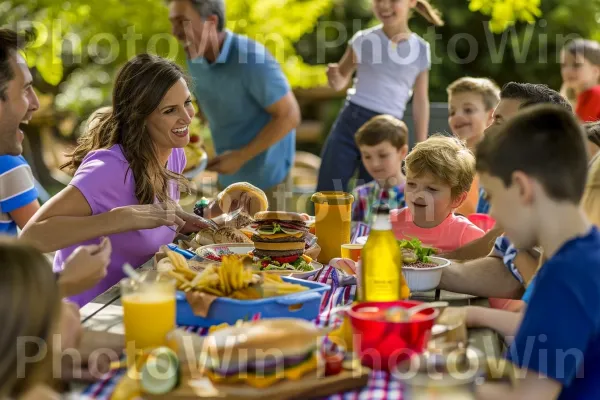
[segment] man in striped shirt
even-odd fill
[[[4,235],[17,236],[17,227],[22,229],[39,208],[38,193],[34,185],[34,180],[31,169],[24,158],[21,156],[4,155],[0,157],[0,235]]]
[[[10,43],[11,40],[22,40],[4,32],[0,40],[8,45],[0,48],[0,184],[0,235],[8,234],[16,237],[18,225],[22,229],[40,206],[37,199],[38,193],[34,186],[34,181],[31,169],[21,154],[24,135],[19,126],[30,121],[34,112],[39,108],[39,102],[32,86],[32,76],[23,57],[19,54],[15,57],[9,56],[10,48],[14,47],[20,49],[23,43]]]

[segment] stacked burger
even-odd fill
[[[256,233],[251,237],[255,248],[253,252],[256,261],[260,266],[261,270],[285,270],[310,271],[314,268],[309,264],[312,260],[304,254],[306,243],[305,238],[308,232],[308,228],[301,214],[281,211],[273,212],[266,211],[255,214],[255,225]]]
[[[250,322],[219,330],[206,337],[203,346],[203,351],[206,356],[206,375],[215,384],[244,384],[257,388],[265,389],[281,381],[297,381],[306,376],[322,376],[324,372],[319,348],[322,333],[316,325],[308,321],[290,318],[276,318]]]

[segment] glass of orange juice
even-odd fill
[[[126,343],[128,348],[133,344],[136,351],[147,351],[153,348],[167,345],[167,334],[175,328],[176,314],[176,287],[173,279],[160,274],[156,271],[148,271],[142,275],[143,279],[139,282],[129,278],[121,280],[121,301],[123,308],[123,313]]]
[[[353,260],[356,264],[360,259],[361,253],[363,246],[362,244],[342,244],[341,247],[341,257],[344,258]]]

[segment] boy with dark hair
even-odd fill
[[[488,134],[478,146],[476,167],[491,204],[491,213],[517,248],[543,247],[547,260],[537,273],[535,287],[530,294],[530,299],[524,315],[498,310],[487,310],[488,318],[502,319],[508,333],[512,324],[515,332],[522,315],[520,326],[506,357],[525,372],[523,380],[513,387],[487,384],[478,388],[480,399],[501,399],[600,398],[600,368],[596,361],[600,353],[600,233],[585,218],[580,208],[580,202],[584,189],[587,171],[587,161],[583,129],[573,114],[561,107],[542,105],[524,111],[496,130]]]
[[[404,122],[390,115],[384,114],[372,118],[359,129],[355,135],[355,141],[360,151],[362,163],[367,171],[374,180],[366,184],[356,187],[352,193],[354,197],[352,216],[352,221],[371,223],[371,213],[373,205],[384,203],[388,205],[390,209],[401,208],[405,206],[404,190],[405,184],[405,177],[402,171],[402,163],[408,153],[408,128]]]

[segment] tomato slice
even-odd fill
[[[281,264],[290,263],[290,264],[296,261],[299,257],[294,255],[295,256],[279,257],[273,257],[273,261],[276,261],[280,263]]]

